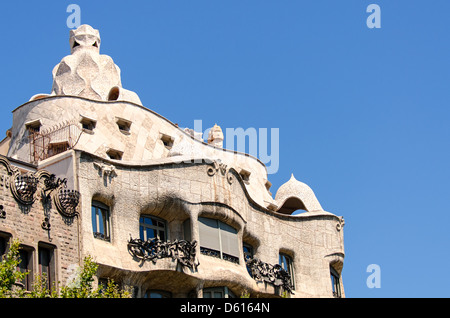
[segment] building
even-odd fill
[[[48,273],[51,281],[68,284],[85,256],[91,255],[99,265],[98,283],[108,278],[132,288],[135,297],[265,297],[344,297],[341,274],[344,256],[343,233],[343,218],[324,211],[310,187],[292,177],[272,196],[266,168],[262,162],[252,156],[223,148],[223,133],[218,125],[214,126],[207,141],[202,141],[194,131],[180,128],[159,114],[143,106],[137,94],[122,87],[119,68],[109,56],[100,54],[100,34],[89,25],[70,31],[70,53],[53,70],[53,86],[50,94],[37,94],[24,104],[13,110],[13,123],[0,147],[0,252],[5,253],[9,239],[18,238],[23,245],[21,269]],[[29,288],[32,278],[29,274],[29,281],[24,282],[24,288]]]

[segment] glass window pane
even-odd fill
[[[148,217],[144,217],[143,220],[144,218],[144,223],[146,224],[150,224],[151,226],[152,222],[152,219]]]
[[[140,239],[144,241],[146,240],[145,236],[144,235],[144,229],[141,225],[139,229],[140,233]]]
[[[92,206],[92,221],[93,233],[98,232],[97,225],[97,211],[96,207]]]
[[[98,232],[104,234],[104,230],[103,215],[101,209],[98,214],[97,212],[98,222]]]
[[[151,229],[147,228],[147,240],[153,239],[156,238],[156,230]]]

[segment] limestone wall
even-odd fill
[[[127,283],[132,285],[147,282],[150,276],[155,289],[159,283],[161,289],[187,293],[199,286],[204,287],[226,285],[238,294],[246,290],[264,295],[274,295],[274,289],[270,285],[256,282],[247,272],[242,249],[242,242],[252,244],[256,252],[255,256],[267,263],[278,264],[279,252],[287,253],[293,260],[296,286],[294,297],[331,297],[330,263],[342,264],[344,254],[343,237],[340,218],[328,212],[309,212],[294,216],[287,216],[270,211],[252,201],[240,176],[232,169],[224,172],[214,169],[214,165],[206,162],[194,164],[174,163],[169,160],[147,165],[128,165],[102,160],[84,153],[79,153],[79,180],[82,202],[81,228],[83,239],[83,253],[95,255],[96,261],[103,265],[104,275],[122,275],[127,272]],[[200,264],[197,271],[177,268],[176,262],[166,259],[158,260],[155,265],[151,262],[138,262],[128,253],[127,244],[130,237],[139,238],[139,218],[140,214],[150,214],[166,221],[169,229],[168,240],[184,239],[183,221],[190,220],[192,240],[198,240],[198,216],[206,216],[218,219],[237,229],[241,250],[239,264],[233,263],[197,253]],[[91,219],[91,198],[102,201],[111,207],[111,240],[107,242],[93,237]],[[174,276],[174,280],[158,280],[158,274]],[[108,175],[101,171],[101,165]]]
[[[198,158],[220,159],[223,163],[239,172],[242,168],[252,173],[246,187],[253,199],[262,205],[267,206],[274,201],[266,187],[267,178],[267,171],[265,166],[255,158],[248,155],[211,146],[192,137],[165,118],[142,106],[128,102],[121,101],[109,102],[91,100],[79,97],[69,96],[52,96],[28,102],[17,108],[13,112],[13,123],[10,146],[7,156],[28,162],[30,161],[30,151],[35,150],[30,144],[29,134],[26,127],[27,123],[32,123],[39,120],[41,124],[40,131],[44,133],[55,130],[70,122],[80,127],[79,136],[71,136],[72,140],[77,140],[74,149],[86,151],[102,158],[109,159],[108,150],[122,152],[121,160],[130,164],[147,164],[156,159],[172,157],[175,161],[183,161]],[[82,119],[95,121],[95,127],[91,130],[81,129],[81,123]],[[121,130],[117,124],[117,120],[123,120],[130,125],[128,131]],[[164,135],[172,138],[173,144],[168,146],[163,143]]]

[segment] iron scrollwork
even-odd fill
[[[63,216],[69,217],[73,217],[77,215],[76,207],[78,206],[79,201],[80,197],[80,193],[76,190],[72,190],[66,189],[67,185],[67,179],[56,178],[55,174],[47,174],[49,173],[41,175],[44,179],[44,187],[41,195],[44,203],[49,203],[51,199],[53,192],[53,199],[57,209]]]
[[[155,238],[144,241],[140,239],[134,239],[130,237],[128,244],[128,251],[132,256],[145,261],[150,260],[155,264],[158,259],[171,257],[174,261],[176,259],[179,263],[192,269],[192,270],[196,270],[199,264],[196,258],[196,251],[197,241],[190,242],[185,240],[176,240],[173,242],[167,241],[165,242]]]
[[[293,287],[291,283],[291,277],[289,273],[280,266],[282,265],[276,264],[274,265],[263,262],[257,258],[253,258],[246,261],[246,265],[247,265],[251,272],[251,276],[256,280],[265,282],[270,283],[277,287],[281,286],[282,288],[290,293],[293,293]]]
[[[61,178],[56,179],[56,178],[55,174],[51,174],[51,175],[45,178],[44,181],[44,188],[42,192],[42,197],[47,203],[50,199],[50,193],[54,190],[60,188],[62,185],[66,186],[67,184],[67,179],[65,178],[61,179]]]

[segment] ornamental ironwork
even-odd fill
[[[17,170],[14,177],[12,178],[13,182],[11,182],[11,190],[16,200],[25,205],[31,205],[36,200],[34,195],[36,191],[39,180],[34,175],[30,174],[24,175],[20,175]]]
[[[60,188],[60,189],[57,195],[55,195],[55,203],[57,208],[60,213],[67,217],[73,217],[79,213],[75,210],[78,205],[80,197],[80,193],[76,190],[73,190]]]
[[[54,190],[59,188],[63,185],[66,186],[67,184],[67,179],[65,178],[61,179],[61,178],[56,179],[55,173],[45,177],[44,180],[44,188],[42,192],[42,197],[45,201],[49,201],[50,199],[50,193]]]
[[[255,280],[260,281],[266,282],[272,284],[277,287],[281,287],[290,293],[293,293],[293,287],[291,283],[291,276],[281,265],[277,264],[274,265],[263,262],[257,258],[253,258],[246,261],[246,264],[250,271],[252,276]]]
[[[132,256],[145,261],[150,260],[155,264],[158,259],[171,257],[173,261],[176,260],[181,264],[195,270],[199,264],[196,258],[196,249],[197,243],[195,240],[191,242],[184,240],[175,240],[174,242],[166,241],[162,241],[156,238],[150,239],[146,241],[139,239],[134,239],[130,237],[128,244],[128,251]]]

